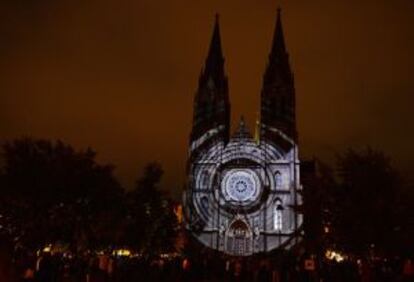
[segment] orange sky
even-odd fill
[[[215,13],[219,11],[226,70],[229,78],[233,125],[243,113],[251,129],[258,110],[261,81],[270,47],[277,5],[281,5],[286,40],[296,81],[298,126],[302,156],[309,157],[314,155],[331,161],[334,154],[348,146],[357,147],[370,145],[389,154],[401,169],[408,171],[414,165],[414,126],[412,122],[414,50],[414,1],[410,0],[354,0],[277,1],[211,0],[205,1],[183,0],[89,0],[52,0],[26,1],[2,0],[0,6],[0,141],[25,135],[46,138],[59,138],[79,148],[90,146],[98,151],[99,161],[117,165],[116,173],[126,187],[130,187],[146,162],[156,160],[162,162],[167,173],[166,184],[177,192],[183,183],[187,141],[191,125],[193,95],[197,86],[197,79],[207,53]]]

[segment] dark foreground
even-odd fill
[[[145,281],[261,281],[284,282],[318,281],[350,282],[355,281],[367,282],[374,281],[414,281],[414,268],[411,260],[387,260],[365,263],[359,260],[358,262],[344,261],[340,263],[329,261],[322,262],[319,270],[305,269],[300,261],[277,263],[271,258],[240,259],[215,257],[202,257],[192,260],[179,256],[166,256],[154,259],[145,259],[137,257],[119,257],[102,254],[98,255],[87,255],[80,257],[75,257],[64,255],[53,255],[47,253],[39,256],[33,255],[23,255],[13,258],[9,258],[3,255],[0,261],[0,282],[122,282]]]

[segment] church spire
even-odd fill
[[[291,76],[291,72],[289,62],[289,56],[286,47],[283,29],[281,15],[281,8],[278,7],[275,27],[273,37],[271,49],[269,56],[269,61],[268,66],[266,72],[270,79],[274,79],[275,73],[285,76]]]
[[[230,106],[228,94],[228,83],[224,68],[224,58],[222,48],[219,23],[219,17],[216,13],[213,31],[207,56],[204,67],[200,75],[198,88],[195,96],[194,105],[193,127],[190,139],[193,141],[199,138],[212,129],[220,131],[217,136],[226,143],[229,139],[230,117]]]
[[[224,76],[224,59],[222,49],[219,22],[219,16],[217,13],[215,16],[215,21],[213,33],[210,44],[208,55],[205,64],[204,74],[208,76],[212,76],[215,82]]]
[[[283,31],[281,17],[281,9],[280,6],[277,10],[277,14],[276,25],[274,32],[272,46],[270,57],[271,60],[279,54],[284,54],[286,53],[286,49],[284,36]]]
[[[263,83],[261,97],[261,125],[264,129],[262,132],[264,138],[272,140],[277,138],[274,134],[275,128],[296,141],[295,95],[294,81],[289,62],[289,56],[286,47],[282,24],[281,13],[281,9],[278,8],[275,27],[269,59],[263,78]]]

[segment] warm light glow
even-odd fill
[[[117,249],[119,250],[114,250],[113,253],[114,255],[123,257],[127,257],[131,256],[131,251],[127,249]]]
[[[337,251],[329,250],[327,250],[325,254],[325,257],[330,260],[335,260],[337,262],[341,262],[345,260],[346,258],[346,256],[342,254]]]
[[[174,208],[174,212],[176,216],[178,223],[181,224],[183,220],[183,212],[182,205],[178,205]]]

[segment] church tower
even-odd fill
[[[192,144],[192,149],[200,149],[201,142],[206,138],[223,141],[227,143],[229,138],[230,122],[230,106],[228,94],[228,81],[224,69],[224,59],[222,51],[219,23],[219,17],[216,15],[213,33],[206,61],[200,75],[197,89],[194,101],[193,124],[190,140]]]
[[[269,252],[275,249],[290,250],[301,240],[303,216],[301,212],[302,198],[302,188],[299,177],[300,163],[298,157],[295,117],[295,90],[284,40],[279,9],[277,16],[276,26],[268,64],[263,79],[263,88],[261,94],[261,121],[258,125],[260,133],[254,138],[242,118],[238,128],[230,137],[230,106],[228,94],[228,82],[225,73],[218,19],[217,15],[207,58],[199,79],[198,88],[195,97],[193,123],[190,139],[187,188],[183,195],[186,227],[202,245],[234,256],[248,256],[253,254]]]
[[[281,15],[281,11],[279,8],[278,11],[271,50],[268,59],[268,63],[263,78],[263,82],[261,94],[261,122],[262,128],[261,133],[261,137],[269,141],[273,141],[280,140],[277,133],[282,133],[291,139],[296,142],[297,138],[295,110],[295,96],[294,79],[289,62],[289,56],[286,48],[282,26]]]

